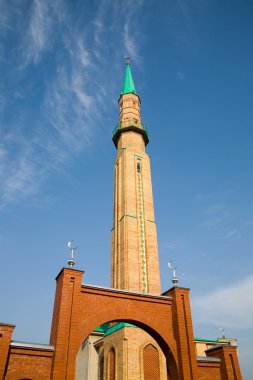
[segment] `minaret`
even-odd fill
[[[161,293],[156,226],[154,215],[151,175],[149,155],[144,150],[149,141],[147,130],[141,121],[140,106],[140,99],[136,92],[131,72],[130,62],[127,58],[126,65],[125,83],[118,102],[120,109],[119,121],[113,132],[113,141],[117,149],[117,155],[114,167],[114,222],[112,232],[111,283],[111,287],[139,292],[157,294]]]

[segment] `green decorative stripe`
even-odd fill
[[[122,149],[128,149],[132,147],[133,146],[126,146],[124,147],[120,148]]]
[[[120,219],[119,221],[121,221],[126,215],[126,217],[137,218],[137,216],[129,214],[124,215],[126,214],[124,214]]]
[[[142,184],[142,178],[141,171],[138,171],[137,175],[138,187],[137,186],[138,192],[138,215],[140,223],[139,226],[139,230],[140,258],[141,278],[141,282],[142,292],[146,293],[147,291],[147,270],[146,265],[147,267],[146,258],[146,249],[145,238],[144,215],[143,195]]]
[[[140,158],[142,158],[144,157],[138,154],[134,154],[134,156],[136,156]]]
[[[148,222],[151,222],[156,224],[156,222],[152,220],[149,220],[147,219]]]

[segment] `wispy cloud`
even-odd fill
[[[139,56],[137,46],[135,41],[136,41],[131,33],[130,28],[130,22],[127,22],[124,26],[124,42],[127,55],[131,57],[131,59],[132,59],[138,62],[139,60]]]
[[[1,185],[0,208],[1,209],[8,203],[18,202],[35,193],[37,190],[39,182],[38,179],[40,174],[35,162],[29,145],[23,145],[21,150],[14,155],[9,151],[8,141],[3,141],[0,147],[0,173]]]
[[[174,250],[172,251],[178,250],[185,249],[186,245],[185,243],[179,240],[170,240],[172,241],[168,241],[162,244],[163,248],[167,249],[168,250]]]
[[[242,222],[238,216],[238,208],[227,199],[231,198],[227,196],[235,192],[230,187],[227,192],[225,191],[211,193],[207,194],[203,194],[199,193],[195,198],[203,207],[202,211],[203,219],[202,225],[206,228],[210,229],[214,229],[219,232],[220,236],[224,238],[228,241],[238,240],[242,238],[241,229],[242,231]]]
[[[212,228],[218,225],[224,224],[225,220],[230,217],[230,213],[229,211],[223,204],[219,203],[212,203],[205,208],[204,213],[207,217],[207,218],[204,223],[205,227]]]
[[[34,0],[32,3],[29,16],[29,22],[24,38],[23,50],[24,58],[27,63],[32,62],[37,64],[44,50],[49,48],[51,44],[51,40],[50,35],[51,33],[53,20],[49,1]]]
[[[113,56],[115,62],[122,62],[125,54],[130,55],[133,60],[139,60],[140,36],[138,21],[143,1],[127,1],[122,5],[113,1],[102,0],[97,6],[96,13],[92,13],[87,17],[86,7],[82,7],[83,17],[73,18],[73,13],[68,13],[68,3],[63,0],[35,0],[31,3],[3,7],[4,12],[0,14],[1,25],[0,32],[3,36],[8,27],[12,32],[16,45],[10,46],[7,40],[3,42],[3,48],[12,65],[4,66],[5,73],[0,91],[0,123],[5,126],[1,130],[1,149],[0,178],[2,189],[0,196],[1,207],[39,193],[44,181],[56,171],[61,171],[66,162],[92,146],[93,139],[99,129],[105,128],[105,121],[108,110],[108,99],[114,99],[113,93],[118,86],[114,78],[119,65],[111,65]],[[3,3],[0,2],[0,11]]]
[[[228,239],[240,239],[241,237],[241,233],[236,229],[234,229],[230,231],[224,236]]]
[[[128,0],[125,5],[125,19],[123,35],[124,39],[124,43],[127,55],[136,62],[140,64],[141,62],[140,53],[139,48],[141,47],[136,43],[142,39],[140,28],[138,27],[139,21],[140,16],[141,18],[141,10],[143,6],[143,1],[139,0],[134,2]],[[129,8],[131,10],[129,13]]]
[[[57,33],[57,26],[58,22],[63,20],[64,5],[62,1],[58,0],[52,2],[48,0],[34,0],[31,4],[28,15],[28,24],[24,34],[24,38],[21,46],[22,48],[24,58],[23,63],[31,63],[37,64],[40,60],[44,52],[50,49],[55,41]]]
[[[250,295],[253,293],[253,275],[239,282],[235,283],[223,288],[214,290],[199,297],[193,297],[191,301],[193,314],[196,316],[197,321],[206,324],[225,327],[242,329],[253,328],[253,299]]]
[[[47,116],[51,124],[57,133],[56,137],[57,145],[63,144],[68,151],[74,153],[80,150],[86,143],[90,143],[92,128],[96,122],[95,113],[97,112],[94,95],[89,94],[85,88],[86,81],[84,76],[76,69],[74,69],[69,73],[65,67],[59,67],[57,75],[53,83],[48,85],[48,88],[45,103]],[[94,118],[92,121],[92,109],[94,112]]]
[[[213,217],[209,219],[204,222],[204,226],[209,227],[207,228],[212,228],[216,226],[221,224],[224,221],[221,218],[217,217]]]

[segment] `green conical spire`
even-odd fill
[[[126,58],[126,70],[125,79],[122,92],[121,91],[121,95],[131,93],[136,94],[135,88],[131,72],[130,63],[130,59],[128,58]]]

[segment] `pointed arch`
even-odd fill
[[[107,359],[108,365],[108,380],[115,380],[116,378],[116,356],[114,347],[110,347],[112,348],[109,350]]]
[[[149,343],[143,349],[143,364],[144,376],[144,380],[160,380],[160,367],[159,354],[158,350],[153,344]]]

